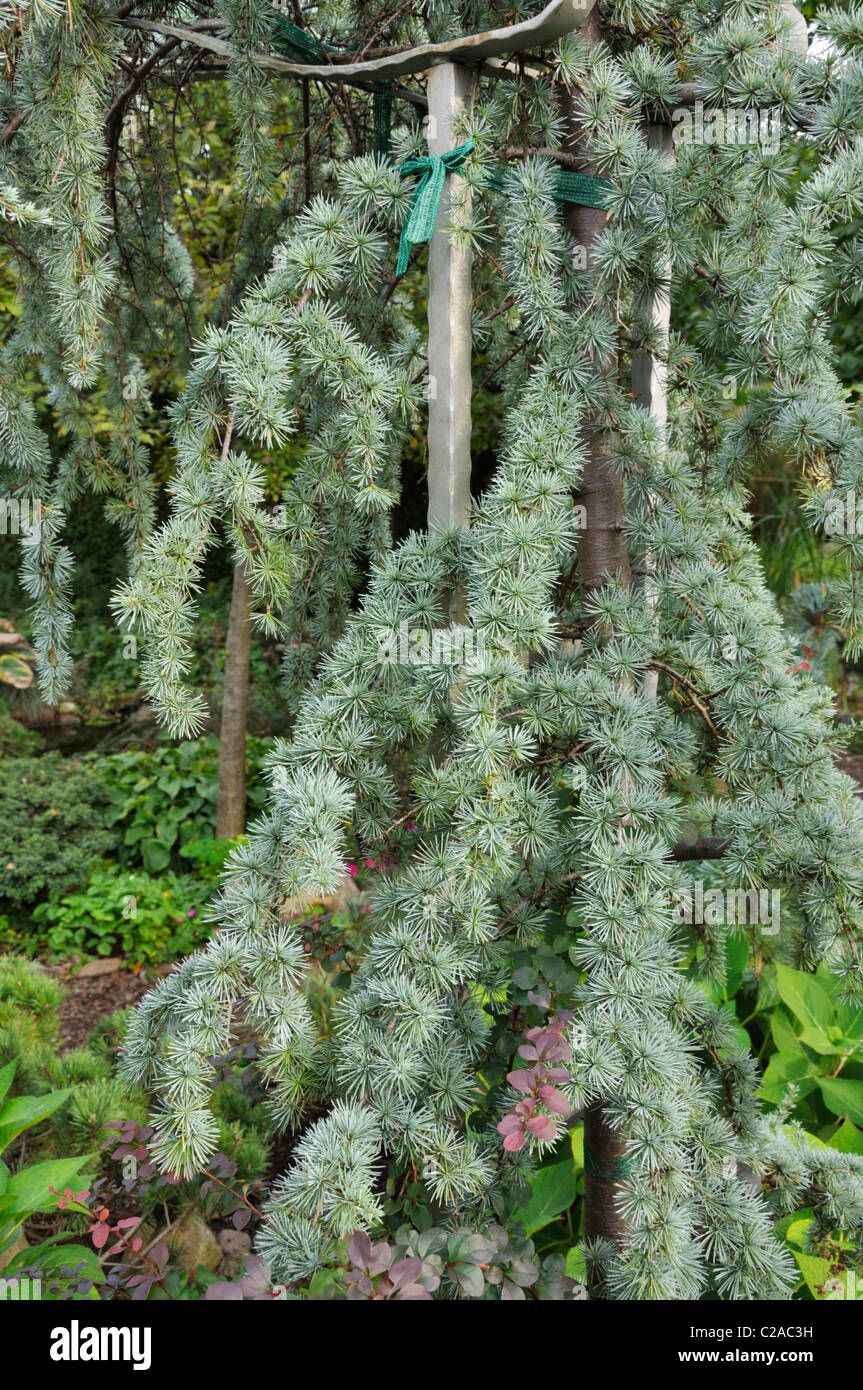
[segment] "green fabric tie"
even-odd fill
[[[634,1170],[634,1163],[632,1159],[625,1155],[619,1159],[610,1161],[597,1159],[585,1145],[584,1154],[585,1171],[588,1176],[605,1182],[618,1182],[631,1176]]]
[[[343,50],[322,42],[313,34],[297,26],[277,13],[272,18],[272,40],[276,50],[296,63],[305,64],[323,63],[328,55],[345,54],[355,50],[356,43]],[[374,153],[385,158],[389,153],[391,117],[393,99],[390,81],[384,81],[372,88],[368,82],[361,82],[364,89],[372,91]],[[334,67],[334,80],[339,80],[338,68]]]
[[[416,174],[420,176],[407,217],[402,229],[395,275],[401,276],[407,268],[412,246],[429,241],[434,231],[442,192],[447,174],[460,168],[474,147],[473,139],[443,154],[411,159],[400,166],[399,172],[405,176]]]
[[[608,206],[609,196],[613,189],[613,185],[610,181],[595,175],[562,171],[558,174],[556,186],[556,197],[561,201],[589,207],[604,208]]]
[[[599,208],[606,208],[614,185],[609,180],[590,174],[561,171],[557,175],[555,186],[555,196],[558,201]],[[503,187],[506,169],[499,167],[490,171],[486,177],[487,185],[499,192]]]
[[[272,16],[273,43],[278,50],[295,62],[308,64],[319,62],[324,59],[328,50],[315,36],[293,24],[277,13]],[[329,49],[334,53],[338,50]]]

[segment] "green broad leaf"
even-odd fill
[[[5,1192],[11,1175],[10,1170],[6,1164],[0,1158],[0,1198]]]
[[[155,874],[159,873],[169,865],[171,856],[170,847],[155,839],[148,839],[141,842],[141,850],[144,866],[148,873]]]
[[[526,966],[515,970],[512,977],[514,985],[520,990],[532,990],[538,983],[538,977],[536,972],[532,967]]]
[[[92,1154],[80,1157],[45,1161],[30,1165],[12,1175],[0,1200],[0,1219],[5,1220],[11,1217],[23,1217],[32,1213],[44,1211],[51,1212],[56,1209],[57,1193],[61,1194],[85,1165],[93,1160]]]
[[[475,1299],[481,1298],[485,1287],[483,1272],[473,1264],[456,1264],[449,1269],[450,1276],[454,1279],[467,1297]]]
[[[822,1290],[823,1285],[831,1276],[831,1266],[828,1260],[808,1254],[796,1249],[792,1249],[793,1256],[799,1268],[807,1287],[814,1298],[819,1299],[823,1297]]]
[[[757,994],[756,1013],[764,1013],[773,1011],[779,1002],[779,996],[773,972],[763,974],[760,981]]]
[[[550,982],[556,980],[564,972],[565,966],[560,957],[548,951],[541,949],[535,953],[534,960],[535,966],[545,979]]]
[[[72,1087],[40,1097],[19,1097],[8,1100],[0,1111],[0,1154],[4,1151],[19,1134],[54,1113],[68,1098],[72,1093]]]
[[[726,937],[725,948],[726,978],[724,996],[726,1000],[732,999],[740,988],[749,956],[749,943],[745,936],[730,935]]]
[[[800,1251],[805,1252],[810,1231],[814,1223],[814,1213],[809,1209],[799,1212],[793,1213],[776,1223],[775,1233],[778,1238],[783,1239],[789,1246],[794,1247]]]
[[[761,1096],[770,1103],[777,1104],[781,1102],[790,1083],[797,1085],[801,1096],[806,1095],[813,1090],[819,1078],[819,1074],[812,1060],[801,1052],[788,1053],[781,1052],[773,1055],[765,1071],[760,1090]]]
[[[829,1031],[834,1021],[834,1007],[829,995],[813,976],[778,963],[776,967],[778,990],[784,1003],[803,1026],[800,1036],[802,1041],[821,1054],[832,1054],[836,1052],[835,1042],[829,1037]]]
[[[746,1030],[737,1018],[733,1015],[728,1021],[729,1033],[736,1041],[738,1047],[744,1054],[748,1054],[751,1050],[752,1046],[751,1040]]]
[[[863,1009],[855,1009],[851,1004],[838,1004],[837,1009],[837,1026],[843,1037],[850,1041],[863,1042]],[[848,1051],[853,1051],[849,1046]]]
[[[581,1172],[584,1168],[584,1125],[581,1124],[570,1131],[570,1137],[573,1162],[577,1171]]]
[[[800,1040],[794,1030],[790,1019],[784,1008],[780,1006],[775,1009],[771,1018],[771,1031],[777,1050],[782,1053],[806,1055]]]
[[[36,1246],[31,1246],[17,1254],[3,1272],[6,1277],[20,1267],[35,1267],[43,1274],[56,1273],[65,1268],[77,1271],[73,1277],[77,1280],[103,1281],[102,1267],[95,1251],[79,1244],[59,1245],[52,1239]],[[56,1239],[62,1239],[63,1233]]]
[[[566,1253],[566,1263],[565,1268],[567,1276],[580,1283],[585,1283],[587,1271],[585,1254],[583,1246],[579,1245],[569,1249]]]
[[[836,1077],[820,1077],[817,1082],[827,1108],[834,1114],[847,1117],[858,1124],[863,1125],[863,1081]]]
[[[2,1104],[14,1078],[16,1067],[16,1060],[12,1059],[0,1072],[0,1104]]]
[[[845,1119],[841,1125],[828,1142],[827,1146],[841,1152],[863,1156],[863,1131],[859,1130],[850,1120]]]
[[[513,1213],[514,1219],[521,1222],[529,1236],[549,1224],[571,1206],[576,1196],[576,1171],[571,1159],[540,1169],[528,1179],[532,1194],[529,1204]]]

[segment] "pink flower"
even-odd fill
[[[196,909],[192,908],[187,911],[186,915],[188,919],[194,919],[198,914]]]
[[[350,876],[354,877],[358,874],[358,870],[357,866],[353,864],[349,864],[347,867],[347,871]]]
[[[368,868],[375,868],[377,867],[375,859],[367,858],[365,860],[365,866]]]

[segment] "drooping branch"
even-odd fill
[[[3,128],[0,132],[0,147],[7,145],[12,139],[17,131],[26,120],[28,113],[25,108],[20,108],[14,111]]]

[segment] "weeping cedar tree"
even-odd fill
[[[45,690],[58,690],[68,665],[63,512],[81,485],[87,393],[104,384],[116,406],[117,516],[143,559],[116,597],[117,613],[146,637],[146,690],[175,734],[194,732],[203,710],[185,675],[202,559],[222,525],[249,580],[256,623],[286,636],[286,696],[295,712],[294,735],[272,754],[270,807],[232,856],[213,911],[217,933],[146,998],[129,1025],[126,1073],[154,1088],[160,1162],[187,1175],[206,1163],[218,1140],[209,1105],[212,1065],[240,1019],[256,1028],[274,1124],[304,1128],[289,1168],[272,1189],[259,1242],[277,1281],[307,1281],[350,1230],[374,1228],[382,1213],[381,1165],[417,1177],[439,1225],[485,1231],[518,1209],[531,1168],[581,1109],[591,1156],[585,1218],[593,1288],[605,1298],[785,1297],[795,1280],[772,1224],[778,1213],[811,1207],[818,1232],[841,1229],[855,1242],[863,1225],[863,1160],[817,1144],[782,1110],[758,1103],[759,1069],[730,1010],[705,984],[722,980],[725,927],[703,925],[698,965],[687,965],[673,906],[701,852],[719,854],[727,883],[782,891],[781,935],[757,948],[809,972],[826,963],[839,997],[863,1002],[863,813],[835,764],[830,692],[799,667],[748,533],[747,478],[753,458],[778,448],[795,458],[813,526],[863,484],[863,434],[831,365],[830,314],[859,291],[863,261],[863,8],[820,11],[818,48],[801,53],[798,21],[777,4],[607,0],[582,31],[478,80],[456,135],[474,141],[454,190],[451,236],[473,249],[474,342],[503,409],[496,473],[464,528],[390,539],[404,443],[422,420],[425,352],[410,287],[422,284],[422,253],[402,281],[393,272],[413,186],[397,166],[425,149],[420,124],[400,106],[389,155],[355,152],[372,123],[372,97],[359,87],[305,85],[302,158],[279,169],[271,127],[276,79],[266,73],[270,7],[224,0],[215,10],[230,48],[218,58],[235,124],[238,178],[261,215],[229,318],[204,332],[172,413],[177,468],[170,520],[153,529],[150,482],[137,439],[147,403],[119,400],[112,373],[146,336],[150,294],[181,301],[189,261],[166,216],[159,148],[137,163],[103,132],[119,101],[156,111],[160,89],[206,71],[185,6],[186,39],[153,35],[136,16],[73,6],[74,25],[34,4],[4,35],[13,73],[4,90],[2,200],[26,295],[3,389],[4,465],[16,491],[46,498],[44,526],[24,543]],[[389,864],[373,897],[368,950],[325,1036],[304,997],[302,936],[279,912],[286,895],[333,888],[356,844]],[[541,948],[551,922],[567,933],[573,984],[546,1001],[573,1054],[557,1084],[483,1093],[479,1083],[512,1008],[514,953]],[[373,16],[341,3],[316,5],[309,22],[331,53],[442,40],[502,19],[490,6],[439,2]],[[772,113],[780,140],[689,140],[663,151],[649,133],[697,96],[708,107]],[[835,613],[850,656],[863,650],[859,535],[833,536],[845,566]],[[265,510],[260,455],[301,429],[307,443],[278,517]],[[75,443],[54,465],[21,378],[34,360]],[[559,204],[560,168],[607,179],[605,212]],[[667,423],[632,391],[633,358],[667,368]],[[693,300],[690,338],[661,332],[656,296]],[[424,632],[449,659],[413,661],[386,634]],[[465,594],[460,627],[447,626],[452,592]],[[729,409],[727,377],[747,388],[745,405]],[[256,262],[266,227],[271,269]]]

